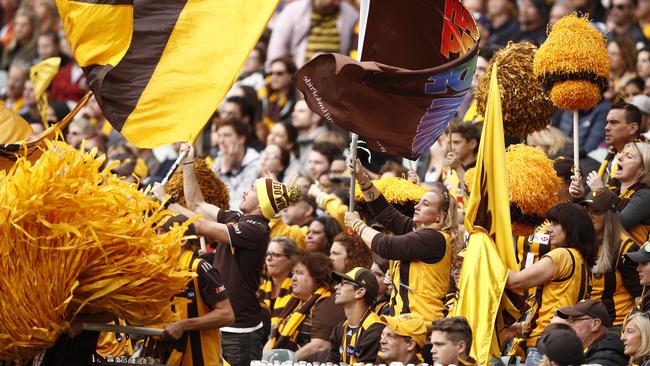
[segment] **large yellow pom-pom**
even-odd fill
[[[540,47],[534,58],[534,73],[542,82],[545,88],[550,91],[552,101],[559,108],[567,110],[581,110],[594,108],[600,100],[600,94],[607,86],[610,69],[609,58],[607,54],[603,35],[596,29],[590,25],[587,17],[578,17],[575,13],[559,20],[554,26],[547,39]],[[588,90],[581,86],[582,90],[577,89],[572,86],[562,85],[565,81],[584,81],[583,85],[592,84]],[[597,88],[599,93],[594,93]]]
[[[196,158],[194,163],[195,173],[203,196],[206,202],[225,210],[229,209],[229,202],[230,200],[228,187],[221,181],[210,167],[206,160],[200,158]],[[166,184],[167,193],[175,199],[181,206],[187,206],[184,195],[183,182],[183,165],[181,165]]]
[[[601,92],[598,86],[591,82],[583,80],[570,80],[567,81],[556,83],[551,90],[550,97],[553,102],[553,104],[565,110],[571,110],[569,111],[584,109],[585,104],[593,106],[597,105],[601,98]]]
[[[533,74],[533,61],[537,48],[530,43],[510,43],[502,50],[498,51],[492,59],[489,68],[481,78],[476,92],[477,110],[479,114],[484,116],[490,79],[494,65],[498,64],[497,76],[501,98],[504,130],[506,134],[514,136],[525,136],[530,133],[541,130],[549,124],[553,109],[553,105],[548,95],[539,81]]]

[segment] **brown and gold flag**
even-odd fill
[[[75,57],[86,74],[89,86],[106,118],[127,140],[140,147],[152,148],[178,141],[193,141],[230,88],[243,64],[263,31],[279,0],[55,0]]]
[[[472,15],[459,0],[410,0],[406,1],[370,1],[366,11],[362,11],[360,39],[361,62],[340,54],[326,54],[316,57],[299,70],[295,78],[296,85],[304,94],[309,107],[327,120],[356,133],[366,142],[371,150],[414,159],[427,150],[445,129],[471,85],[476,65],[478,30]]]

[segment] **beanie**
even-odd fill
[[[288,207],[291,202],[298,202],[301,198],[301,190],[295,186],[288,187],[277,181],[267,178],[258,178],[255,182],[256,191],[258,196],[259,203],[263,216],[268,219],[272,218],[283,209]]]

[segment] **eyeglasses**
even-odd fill
[[[354,287],[362,287],[355,283],[348,280],[343,279],[340,283],[342,287],[343,286],[346,285],[350,285]]]
[[[611,9],[623,10],[627,9],[629,5],[627,4],[612,4]]]
[[[286,74],[289,72],[285,71],[271,71],[270,74],[271,75],[281,76]]]
[[[271,259],[277,259],[281,257],[285,257],[286,255],[284,254],[271,252],[267,252],[266,255],[267,257],[271,257]]]
[[[578,321],[585,320],[589,320],[593,319],[591,317],[587,317],[575,318],[569,317],[567,321],[570,324],[574,324],[578,322]]]

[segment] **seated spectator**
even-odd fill
[[[354,268],[361,267],[368,269],[371,268],[373,261],[373,256],[372,252],[358,236],[349,234],[342,232],[335,237],[329,252],[329,257],[333,265],[334,271],[342,273],[346,273],[350,271]]]
[[[290,155],[289,151],[283,149],[277,145],[273,144],[269,144],[260,154],[260,168],[258,176],[269,178],[282,182],[284,179],[285,171],[290,162]]]
[[[51,31],[57,31],[59,26],[58,11],[56,7],[55,3],[50,0],[36,0],[33,8],[37,16],[39,27],[39,33],[43,33]]]
[[[614,366],[627,364],[629,357],[625,356],[623,344],[616,333],[608,333],[608,327],[612,326],[607,309],[603,302],[590,299],[584,300],[571,307],[565,307],[558,309],[557,315],[568,320],[568,324],[571,326],[580,340],[585,351],[585,364],[596,364],[604,366]]]
[[[5,106],[9,109],[18,114],[25,112],[24,100],[23,96],[25,84],[29,76],[29,64],[17,60],[16,62],[12,63],[9,68],[6,88],[2,96]]]
[[[639,77],[636,77],[629,80],[623,87],[621,95],[627,103],[631,103],[632,98],[643,93],[644,86],[645,80]]]
[[[222,104],[219,110],[219,116],[222,121],[233,119],[241,120],[248,128],[248,132],[246,145],[260,152],[263,149],[264,145],[261,141],[266,141],[266,136],[263,140],[259,140],[256,134],[255,126],[256,122],[256,114],[255,107],[252,102],[245,97],[241,96],[231,96]]]
[[[537,344],[537,346],[543,356],[542,362],[538,365],[547,366],[574,366],[583,364],[584,358],[582,343],[576,334],[568,325],[560,324],[554,324],[545,329]],[[529,364],[527,360],[526,365]]]
[[[303,360],[317,353],[324,352],[329,352],[329,340],[335,326],[346,319],[343,309],[335,304],[331,290],[331,275],[332,269],[330,261],[324,254],[306,252],[298,255],[293,268],[292,287],[294,297],[288,302],[280,316],[277,328],[273,330],[272,336],[265,348],[270,349],[286,349],[296,352],[296,360]]]
[[[381,335],[380,346],[377,363],[389,364],[396,362],[406,365],[411,364],[417,364],[421,363],[419,355],[426,342],[427,334],[427,328],[423,319],[419,314],[405,313],[397,316],[381,316],[380,319],[386,323]]]
[[[472,343],[472,331],[470,325],[464,317],[453,316],[453,317],[444,318],[433,321],[431,328],[431,342],[432,346],[431,351],[433,362],[446,366],[449,365],[476,365],[476,361],[469,356]]]
[[[629,238],[619,221],[615,208],[615,195],[602,194],[603,190],[591,192],[587,200],[580,203],[586,207],[596,233],[596,242],[597,258],[596,263],[592,269],[591,293],[590,298],[596,300],[600,300],[606,305],[610,320],[614,326],[622,326],[624,319],[634,306],[635,298],[642,295],[642,287],[639,283],[639,276],[635,269],[635,264],[631,261],[623,261],[623,257],[626,253],[638,251],[639,246]]]
[[[630,356],[632,364],[642,366],[650,366],[650,321],[648,313],[637,313],[630,316],[625,323],[621,339],[624,345],[624,349],[625,355]]]
[[[615,101],[616,95],[623,95],[623,89],[628,81],[636,77],[636,50],[634,40],[627,36],[623,35],[609,38],[607,42],[607,51],[610,61],[610,68],[611,72],[609,88],[604,95],[605,99],[610,102]],[[622,1],[632,1],[630,0],[619,0]]]
[[[16,13],[13,20],[13,36],[10,42],[3,50],[0,65],[0,69],[8,70],[10,66],[14,61],[30,64],[37,55],[37,40],[39,32],[38,21],[36,14],[29,8],[22,7]]]
[[[531,133],[526,137],[526,143],[531,146],[535,147],[539,149],[552,159],[556,158],[558,154],[566,146],[569,141],[569,137],[556,127],[548,126],[545,129]]]
[[[650,203],[650,142],[632,142],[627,144],[617,160],[615,178],[620,183],[620,187],[614,187],[613,191],[606,188],[596,172],[592,171],[587,178],[587,183],[592,191],[596,193],[611,196],[618,213],[618,217],[624,229],[628,231],[632,239],[640,244],[646,241],[650,232],[650,211],[646,209]]]
[[[576,10],[570,2],[554,2],[551,8],[549,18],[548,27],[549,31],[555,24],[559,20],[564,17],[569,15]]]
[[[650,285],[650,246],[646,244],[635,252],[630,252],[625,255],[625,260],[629,260],[633,262],[637,265],[637,271],[639,274],[639,282],[641,286],[646,286]],[[633,311],[650,312],[650,299],[648,294],[646,292]]]
[[[116,145],[113,145],[108,148],[107,155],[107,164],[110,164],[114,162],[120,163],[111,169],[111,173],[117,175],[124,181],[128,183],[135,183],[139,180],[135,173],[136,167],[138,160],[135,151],[125,144],[120,144]]]
[[[637,95],[630,100],[630,104],[636,106],[641,112],[641,120],[639,128],[639,131],[643,136],[647,141],[650,134],[647,133],[650,129],[650,97],[643,95]]]
[[[299,99],[291,116],[291,124],[294,126],[298,133],[297,138],[297,146],[299,151],[298,155],[302,164],[304,167],[307,163],[309,152],[316,138],[327,131],[326,127],[322,126],[322,117],[309,109],[304,99]]]
[[[650,77],[650,48],[645,47],[637,51],[637,55],[636,72],[638,76],[644,80]],[[647,14],[650,15],[650,12]]]
[[[240,86],[250,86],[257,90],[263,87],[264,83],[264,66],[266,59],[266,53],[264,47],[257,46],[250,53],[242,68],[235,84],[235,87]]]
[[[508,41],[516,39],[520,31],[520,27],[517,21],[517,2],[513,0],[495,0],[487,2],[488,10],[487,15],[493,26],[493,30],[488,41],[488,46],[497,46],[504,47]]]
[[[80,148],[83,140],[87,140],[92,138],[100,133],[97,127],[91,124],[89,120],[81,117],[77,117],[69,124],[66,135],[65,134],[65,139],[68,144],[76,149]]]
[[[276,58],[271,61],[269,75],[267,78],[267,83],[258,92],[258,98],[262,101],[263,109],[263,121],[269,131],[276,122],[285,121],[289,121],[296,104],[297,96],[297,91],[292,82],[292,78],[298,68],[288,56]]]
[[[381,168],[379,172],[380,178],[391,177],[395,177],[404,178],[407,174],[407,170],[403,166],[396,162],[392,161],[387,161]]]
[[[606,137],[606,133],[605,128],[610,107],[610,103],[603,99],[593,109],[579,111],[579,136],[581,155],[583,151],[586,153],[596,150]],[[552,125],[557,127],[567,136],[573,136],[573,111],[562,111],[554,115]]]
[[[352,46],[353,32],[356,23],[359,16],[357,11],[346,1],[330,1],[298,0],[287,4],[278,15],[274,23],[274,28],[269,43],[267,54],[267,58],[271,60],[289,54],[293,54],[293,62],[299,67],[320,53],[326,53],[333,52],[347,55],[350,51]],[[266,69],[271,70],[273,64],[267,62]]]
[[[266,254],[266,275],[260,286],[259,297],[263,310],[270,319],[270,323],[271,329],[277,327],[280,315],[291,298],[292,294],[291,283],[291,271],[293,266],[293,262],[299,251],[295,243],[290,239],[286,237],[276,237],[270,239]]]
[[[271,237],[282,236],[286,236],[292,239],[302,251],[305,247],[305,237],[308,235],[309,225],[316,215],[316,203],[304,193],[300,201],[291,203],[286,209],[281,212],[281,217],[272,219],[269,224],[271,231]]]
[[[328,254],[331,248],[333,242],[336,235],[342,232],[342,229],[338,222],[333,218],[328,216],[318,216],[310,224],[305,240],[305,250],[311,252],[319,252],[324,254]]]
[[[627,37],[629,38],[632,45],[642,47],[646,41],[646,39],[638,25],[635,16],[635,9],[637,4],[637,0],[612,0],[610,4],[609,13],[607,17],[608,34],[608,38]]]
[[[230,207],[238,207],[242,199],[242,195],[253,183],[258,176],[259,166],[259,153],[252,148],[246,146],[246,143],[249,129],[246,124],[239,120],[234,119],[220,121],[217,125],[217,134],[219,151],[212,168],[220,179],[230,188]]]
[[[520,30],[521,32],[516,39],[518,42],[522,42],[526,41],[534,44],[539,47],[546,39],[546,28],[549,18],[550,8],[546,1],[532,0],[524,0],[520,2],[519,15]]]
[[[379,342],[384,326],[378,315],[373,311],[371,306],[378,293],[378,284],[374,276],[368,269],[357,267],[346,273],[333,272],[332,277],[336,283],[335,290],[335,303],[343,308],[346,315],[346,320],[335,327],[330,339],[330,350],[328,362],[341,363],[352,365],[358,363],[375,363],[379,346]]]
[[[274,144],[289,152],[290,156],[290,161],[285,170],[285,179],[294,175],[301,170],[299,150],[297,143],[297,137],[298,133],[291,123],[287,122],[278,122],[273,125],[268,134],[266,142],[267,145]]]
[[[391,286],[389,281],[387,281],[387,274],[389,267],[389,261],[382,258],[376,254],[373,255],[374,259],[371,267],[371,271],[376,277],[379,286],[378,295],[373,305],[373,311],[380,315],[388,315],[390,312],[390,300]]]
[[[331,164],[337,156],[341,155],[341,151],[333,144],[325,142],[320,143],[314,143],[311,150],[308,154],[307,165],[306,169],[311,178],[315,180],[318,180],[320,176],[329,172]]]

